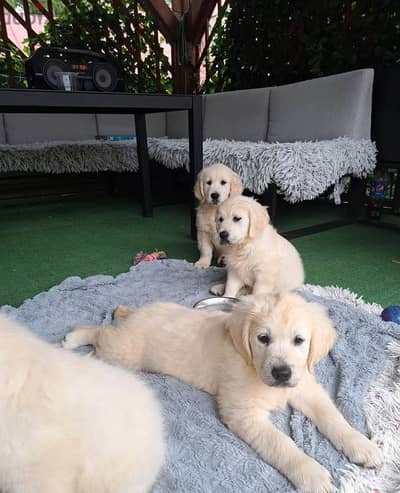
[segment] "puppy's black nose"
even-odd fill
[[[221,231],[219,234],[221,240],[227,240],[229,236],[229,233],[226,231]]]
[[[271,373],[273,378],[279,383],[283,383],[288,382],[291,377],[292,373],[290,367],[286,365],[281,365],[283,366],[279,366],[273,367]]]
[[[214,192],[212,193],[210,194],[212,195],[210,195],[213,200],[218,200],[220,195],[218,194],[220,193]]]

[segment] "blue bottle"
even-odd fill
[[[380,175],[375,177],[371,183],[370,192],[370,197],[368,209],[368,217],[372,220],[379,221],[381,217],[384,201],[386,195],[388,184],[387,179],[385,175]]]

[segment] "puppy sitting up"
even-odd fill
[[[215,220],[215,216],[218,205],[222,203],[230,197],[234,197],[240,195],[244,189],[239,175],[223,164],[216,164],[205,168],[198,174],[196,183],[194,189],[195,196],[199,201],[196,218],[198,248],[200,253],[200,259],[194,264],[197,269],[207,268],[211,263],[214,252],[219,260],[223,253],[223,246],[220,242],[216,231]]]
[[[241,196],[228,199],[218,207],[216,217],[216,228],[220,243],[224,248],[224,258],[227,269],[227,277],[226,284],[219,284],[209,289],[212,294],[230,297],[236,297],[244,287],[254,294],[263,293],[269,295],[277,295],[300,288],[304,282],[304,272],[300,255],[291,243],[277,233],[270,223],[267,210],[253,199],[248,197]]]

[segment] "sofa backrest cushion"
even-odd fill
[[[188,111],[174,111],[172,112],[166,112],[166,120],[167,134],[169,138],[188,138]]]
[[[87,114],[5,114],[4,116],[7,144],[21,144],[50,141],[85,140],[95,139],[97,132],[95,116]]]
[[[135,135],[134,115],[78,114],[4,114],[4,143],[13,144],[25,144],[37,142],[56,141],[70,141],[93,140],[98,135]],[[165,113],[146,114],[147,134],[151,137],[162,137],[166,135],[166,128]],[[0,121],[0,143],[2,143],[2,121]]]
[[[6,144],[6,136],[4,122],[5,119],[3,114],[0,114],[0,144]]]
[[[270,88],[260,88],[254,89],[234,91],[205,95],[204,124],[204,138],[225,139],[244,141],[257,141],[266,139],[268,119]]]
[[[364,69],[277,87],[273,87],[271,91],[269,121],[267,140],[271,142],[279,141],[283,142],[331,139],[343,136],[359,139],[364,138],[369,139],[371,131],[371,112],[373,77],[374,73],[372,69]]]
[[[135,135],[135,120],[134,115],[110,114],[97,114],[96,116],[99,135]],[[147,135],[151,137],[164,137],[166,134],[166,128],[165,113],[154,113],[146,115],[146,121]]]
[[[150,113],[146,115],[146,119],[147,135],[150,137],[164,137],[167,135],[166,122],[166,113]]]
[[[109,135],[135,135],[135,124],[133,115],[104,114],[97,114],[96,117],[97,123],[98,135],[104,136]]]

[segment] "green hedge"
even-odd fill
[[[224,28],[219,31],[213,50],[218,74],[207,88],[209,90],[226,90],[257,87],[289,83],[324,75],[328,75],[360,68],[392,64],[400,61],[400,0],[341,1],[332,0],[230,0],[230,9],[227,15]]]

